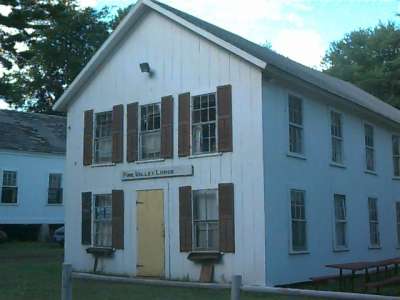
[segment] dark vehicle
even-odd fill
[[[54,231],[53,240],[61,245],[65,244],[64,243],[64,241],[65,227],[63,226]]]

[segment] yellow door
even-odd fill
[[[163,203],[163,190],[152,190],[148,191],[138,191],[137,212],[137,222],[138,244],[138,252],[137,275],[139,276],[154,277],[162,277],[164,272],[164,238]]]

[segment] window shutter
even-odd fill
[[[82,210],[81,239],[81,243],[84,245],[91,245],[91,237],[92,215],[92,193],[90,192],[85,192],[83,193],[82,194]]]
[[[190,155],[190,93],[187,93],[179,95],[179,125],[178,132],[179,130],[178,137],[178,153],[179,157],[184,157]]]
[[[173,158],[173,113],[174,115],[173,106],[173,96],[167,96],[162,98],[161,103],[161,158]]]
[[[115,163],[122,163],[123,161],[123,118],[124,108],[122,104],[121,105],[117,105],[113,107],[112,120],[112,162]]]
[[[123,190],[113,190],[112,193],[112,242],[113,248],[120,249],[124,249],[124,195]]]
[[[179,222],[180,244],[180,252],[188,252],[192,250],[192,202],[191,200],[192,190],[191,186],[185,186],[179,188]]]
[[[220,251],[224,252],[235,253],[235,241],[234,208],[234,185],[231,183],[227,183],[225,184],[219,184],[219,214],[220,230],[219,235]]]
[[[83,165],[87,166],[92,164],[92,160],[93,130],[93,110],[89,110],[84,112],[84,131],[83,152]]]
[[[127,105],[127,161],[129,162],[133,162],[138,160],[138,103],[136,102]]]
[[[232,89],[231,85],[226,85],[224,86],[220,86],[217,88],[218,110],[218,151],[223,152],[233,152],[232,129]]]

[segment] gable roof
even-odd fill
[[[93,74],[95,70],[91,66],[96,68],[100,65],[107,55],[111,53],[113,44],[117,44],[123,36],[136,21],[139,17],[143,15],[145,8],[150,8],[158,12],[210,40],[222,47],[234,53],[267,72],[273,69],[284,74],[294,77],[298,80],[309,84],[323,91],[351,102],[351,103],[368,110],[395,123],[400,124],[400,111],[392,106],[350,83],[305,66],[279,54],[267,48],[254,43],[226,30],[155,0],[141,0],[134,6],[129,14],[117,29],[100,49],[73,83],[60,99],[55,104],[54,109],[59,110],[65,109],[69,101],[76,93],[79,88],[83,86],[84,80]],[[249,56],[245,56],[246,52]]]
[[[8,150],[56,154],[65,154],[66,144],[66,118],[61,116],[57,116],[33,113],[20,112],[9,110],[0,110],[0,150]]]

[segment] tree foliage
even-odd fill
[[[341,40],[332,43],[323,60],[323,64],[326,73],[330,74],[352,83],[394,106],[400,109],[400,29],[393,21],[386,24],[381,23],[374,28],[357,30],[348,34]]]
[[[2,4],[11,6],[11,13],[7,16],[0,16],[0,66],[7,70],[0,80],[0,98],[17,107],[22,107],[30,111],[52,113],[51,107],[86,64],[95,52],[102,44],[120,20],[119,14],[114,18],[107,7],[97,11],[91,8],[81,9],[74,0],[3,0]]]

